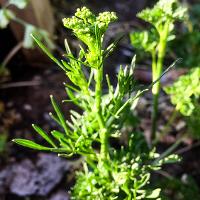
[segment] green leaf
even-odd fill
[[[51,102],[56,113],[58,117],[60,122],[62,125],[63,129],[64,129],[66,134],[70,133],[69,132],[68,128],[66,124],[66,122],[64,116],[55,100],[53,96],[51,94],[50,96]]]
[[[56,145],[51,138],[47,135],[45,131],[40,128],[39,126],[32,124],[32,126],[36,132],[50,144],[54,147],[56,147]]]
[[[54,130],[50,133],[58,140],[61,138],[64,138],[64,134],[58,131]]]
[[[40,34],[40,35],[42,39],[50,50],[54,50],[55,49],[55,45],[51,37],[51,36],[46,30],[42,29],[36,29],[40,31],[39,32],[35,34]]]
[[[59,67],[65,71],[67,71],[60,61],[53,56],[53,55],[48,48],[44,46],[38,38],[33,34],[31,34],[31,35],[35,41],[38,45],[50,59],[54,61]]]
[[[9,0],[8,3],[14,5],[20,9],[24,9],[27,5],[29,1],[30,0]]]
[[[200,78],[199,80],[200,74],[200,68],[198,65],[198,67],[191,69],[188,73],[188,74],[180,76],[179,78],[173,85],[165,87],[164,89],[166,93],[170,95],[172,104],[173,104],[176,106],[176,110],[180,111],[182,115],[190,117],[196,108],[197,110],[197,106],[195,106],[195,101],[199,102],[198,101],[200,97]]]
[[[68,43],[67,39],[64,40],[65,47],[67,54],[72,55],[72,53]]]
[[[38,40],[43,41],[47,44],[48,48],[52,50],[53,48],[54,50],[54,45],[50,38],[49,34],[44,30],[36,27],[37,26],[31,25],[33,24],[26,23],[25,26],[25,31],[24,35],[23,46],[26,48],[33,48],[35,47],[35,43],[33,37],[30,36],[32,35],[36,35],[38,38]]]
[[[24,139],[16,139],[12,140],[12,141],[22,146],[29,148],[38,150],[49,151],[57,153],[67,153],[69,152],[69,148],[51,148],[43,146],[32,141]]]
[[[63,139],[61,140],[66,140],[66,138],[64,134],[64,133],[59,132],[61,131],[53,130],[51,133],[53,137],[57,139],[58,140]]]
[[[62,125],[58,118],[52,113],[50,111],[49,115],[52,119],[62,127]]]
[[[68,147],[65,147],[61,148],[52,148],[48,149],[52,152],[57,153],[71,153],[71,152]]]
[[[129,76],[131,76],[135,73],[134,72],[136,65],[136,55],[134,55],[132,59],[129,72]]]
[[[46,147],[41,145],[29,140],[23,139],[16,139],[12,140],[12,141],[22,146],[27,147],[32,149],[49,151],[53,148]]]
[[[65,133],[62,133],[56,130],[53,130],[51,133],[53,137],[57,139],[57,140],[61,143],[59,144],[67,149],[69,150],[67,151],[72,151],[73,147],[73,145],[71,139],[72,139],[71,136],[67,136],[70,138],[66,138],[64,134]]]
[[[78,99],[74,94],[70,87],[68,86],[67,85],[66,90],[67,94],[70,100],[71,101],[78,106],[81,107],[80,103],[79,103]],[[64,102],[66,102],[65,99]]]
[[[155,29],[151,29],[150,31],[136,31],[130,34],[130,38],[132,46],[138,49],[142,49],[147,52],[152,52],[156,47],[158,43],[158,34]]]

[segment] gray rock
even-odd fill
[[[16,163],[6,167],[7,168],[0,172],[0,192],[5,192],[6,188],[10,192],[19,196],[28,196],[32,195],[41,196],[45,196],[49,194],[62,179],[69,168],[70,167],[67,161],[57,156],[57,155],[41,153],[38,158],[35,164],[31,160],[27,159],[19,163]]]

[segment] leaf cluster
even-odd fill
[[[173,85],[165,87],[164,89],[166,93],[170,95],[171,101],[175,106],[177,111],[178,111],[184,116],[185,116],[188,126],[189,130],[193,135],[194,137],[198,137],[199,139],[199,134],[197,130],[199,129],[200,125],[200,114],[199,116],[200,110],[200,67],[196,67],[196,68],[191,69],[188,74],[184,75],[181,76]]]
[[[195,105],[199,100],[200,96],[200,69],[198,66],[197,68],[191,69],[189,73],[180,77],[173,85],[166,87],[165,88],[165,92],[170,95],[172,104],[174,104],[175,105],[177,110],[181,112],[184,116],[189,116],[193,113],[195,108],[196,108]]]
[[[168,41],[174,39],[175,37],[172,33],[172,32],[174,28],[174,22],[178,20],[182,21],[187,18],[187,8],[179,3],[178,0],[171,0],[167,1],[163,0],[161,0],[157,2],[157,4],[152,8],[147,8],[141,11],[137,16],[152,25],[152,27],[149,31],[133,32],[130,36],[132,45],[138,48],[139,44],[142,46],[139,48],[143,48],[146,52],[150,52],[150,54],[153,50],[155,52],[158,47],[159,39],[161,37],[162,37],[167,34],[167,39]]]
[[[148,186],[150,182],[151,171],[160,169],[162,164],[174,162],[179,159],[176,155],[172,155],[164,159],[159,160],[159,154],[155,153],[155,149],[149,150],[145,140],[142,134],[138,132],[130,135],[129,142],[127,146],[122,146],[119,151],[113,150],[112,155],[112,160],[110,160],[107,166],[110,176],[106,177],[99,173],[100,169],[96,168],[93,172],[84,164],[84,172],[77,172],[77,182],[75,186],[72,191],[73,197],[72,199],[77,199],[84,200],[82,199],[91,200],[95,199],[98,200],[102,200],[106,199],[111,200],[118,199],[122,200],[143,199],[159,199],[160,193],[160,188],[150,189]]]

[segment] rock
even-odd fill
[[[10,184],[10,190],[11,192],[20,196],[23,196],[35,194],[39,186],[37,186],[37,182],[36,181],[39,177],[37,179],[37,172],[35,168],[33,163],[29,160],[27,159],[18,164],[13,165],[12,174],[13,172],[13,178],[11,183]]]
[[[50,154],[40,153],[35,163],[29,159],[24,160],[19,163],[15,163],[9,166],[5,169],[0,172],[0,192],[5,192],[6,187],[8,191],[19,196],[28,196],[32,195],[39,196],[45,196],[49,194],[62,179],[64,175],[70,166],[67,161],[55,155]]]

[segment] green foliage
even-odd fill
[[[141,32],[134,32],[130,34],[132,44],[138,48],[138,44],[140,43],[142,47],[145,51],[150,52],[155,51],[158,47],[159,42],[159,38],[161,38],[165,36],[167,40],[170,40],[174,38],[174,35],[171,34],[174,27],[174,22],[177,20],[183,20],[187,17],[186,13],[187,9],[179,4],[177,0],[171,0],[167,1],[163,0],[160,0],[152,9],[148,8],[139,13],[138,14],[137,16],[145,21],[150,23],[150,24],[154,26],[148,31],[142,31],[140,37],[139,34]],[[144,39],[146,42],[145,46],[144,44]]]
[[[162,164],[179,160],[174,154],[166,158],[160,158],[154,149],[149,149],[141,133],[134,133],[127,131],[128,139],[128,144],[121,144],[120,148],[112,147],[109,140],[113,138],[120,139],[121,135],[131,109],[135,108],[139,97],[144,91],[139,91],[135,89],[135,82],[133,78],[133,73],[135,65],[135,56],[130,66],[121,67],[117,76],[118,82],[116,88],[111,85],[108,74],[106,77],[108,91],[103,93],[102,83],[103,79],[103,69],[104,60],[113,49],[117,42],[115,42],[105,49],[102,48],[104,34],[109,24],[117,18],[114,13],[108,12],[100,13],[97,17],[86,7],[77,10],[74,17],[63,20],[65,26],[73,31],[76,37],[82,41],[85,45],[85,49],[80,46],[80,50],[77,58],[72,54],[66,39],[65,43],[66,51],[65,59],[61,61],[54,57],[48,49],[34,35],[33,37],[42,50],[60,67],[71,81],[71,84],[65,84],[65,88],[69,99],[62,102],[72,102],[82,110],[82,115],[74,110],[70,110],[70,120],[66,120],[59,106],[53,96],[50,96],[51,102],[54,109],[54,113],[50,113],[51,118],[57,122],[61,129],[51,131],[50,135],[38,126],[33,125],[34,130],[49,144],[44,146],[28,140],[22,139],[15,139],[14,142],[26,147],[34,149],[55,152],[60,156],[67,157],[75,155],[80,155],[84,157],[84,171],[77,173],[77,182],[72,190],[72,199],[104,200],[125,199],[123,200],[152,199],[159,199],[160,188],[149,189],[148,185],[150,181],[151,171],[160,169]],[[89,73],[89,77],[85,75]]]
[[[187,14],[186,13],[187,9],[183,6],[178,3],[178,0],[159,0],[153,8],[147,8],[140,12],[137,16],[147,22],[152,26],[149,31],[134,32],[130,34],[131,44],[136,48],[143,49],[147,52],[151,54],[152,60],[152,80],[153,82],[158,79],[161,75],[163,70],[163,64],[166,52],[167,45],[168,41],[174,39],[175,37],[172,32],[174,28],[174,24],[176,20],[183,20],[187,18]],[[160,89],[160,80],[152,87],[152,92],[154,96],[153,104],[152,125],[152,139],[154,139],[156,134],[156,126],[158,107],[158,101]]]
[[[150,53],[155,50],[156,47],[158,43],[158,39],[159,37],[156,31],[152,28],[149,32],[145,30],[146,31],[140,31],[131,33],[130,36],[131,42],[135,48],[139,49],[144,50]]]
[[[161,162],[155,162],[155,159],[159,158],[159,154],[155,153],[155,149],[150,151],[143,136],[139,133],[135,133],[130,136],[128,145],[121,147],[119,151],[114,150],[111,155],[112,159],[108,161],[107,169],[110,175],[111,176],[105,177],[99,174],[100,169],[95,169],[93,173],[85,164],[84,167],[84,172],[77,172],[77,182],[72,192],[74,199],[77,199],[84,200],[82,199],[91,200],[95,199],[98,200],[110,199],[108,200],[117,199],[125,199],[129,200],[136,199],[159,199],[160,193],[160,188],[150,189],[148,186],[151,177],[150,172],[153,170],[159,170],[162,164],[170,162],[171,159],[177,156],[169,156],[172,158],[167,158]]]
[[[148,8],[140,12],[137,16],[145,21],[150,23],[153,27],[148,31],[134,32],[130,34],[131,44],[136,48],[143,49],[148,52],[152,55],[152,61],[153,79],[155,80],[161,75],[162,71],[163,60],[165,55],[167,42],[175,38],[172,32],[174,28],[174,22],[177,20],[183,20],[187,18],[187,8],[179,4],[177,0],[171,0],[167,1],[163,0],[160,0],[152,9]]]
[[[188,74],[184,75],[181,76],[173,85],[166,87],[165,88],[166,93],[170,95],[172,104],[174,104],[176,108],[176,110],[180,112],[184,117],[185,115],[187,122],[188,120],[188,125],[192,133],[197,133],[194,135],[199,136],[197,132],[200,126],[200,102],[199,104],[200,96],[200,67],[196,67],[198,68],[191,69]]]
[[[193,113],[195,109],[195,105],[198,101],[200,97],[200,67],[198,67],[193,69],[187,74],[182,76],[171,86],[165,87],[165,92],[171,96],[171,103],[175,105],[177,110],[181,112],[184,116],[189,116]]]

